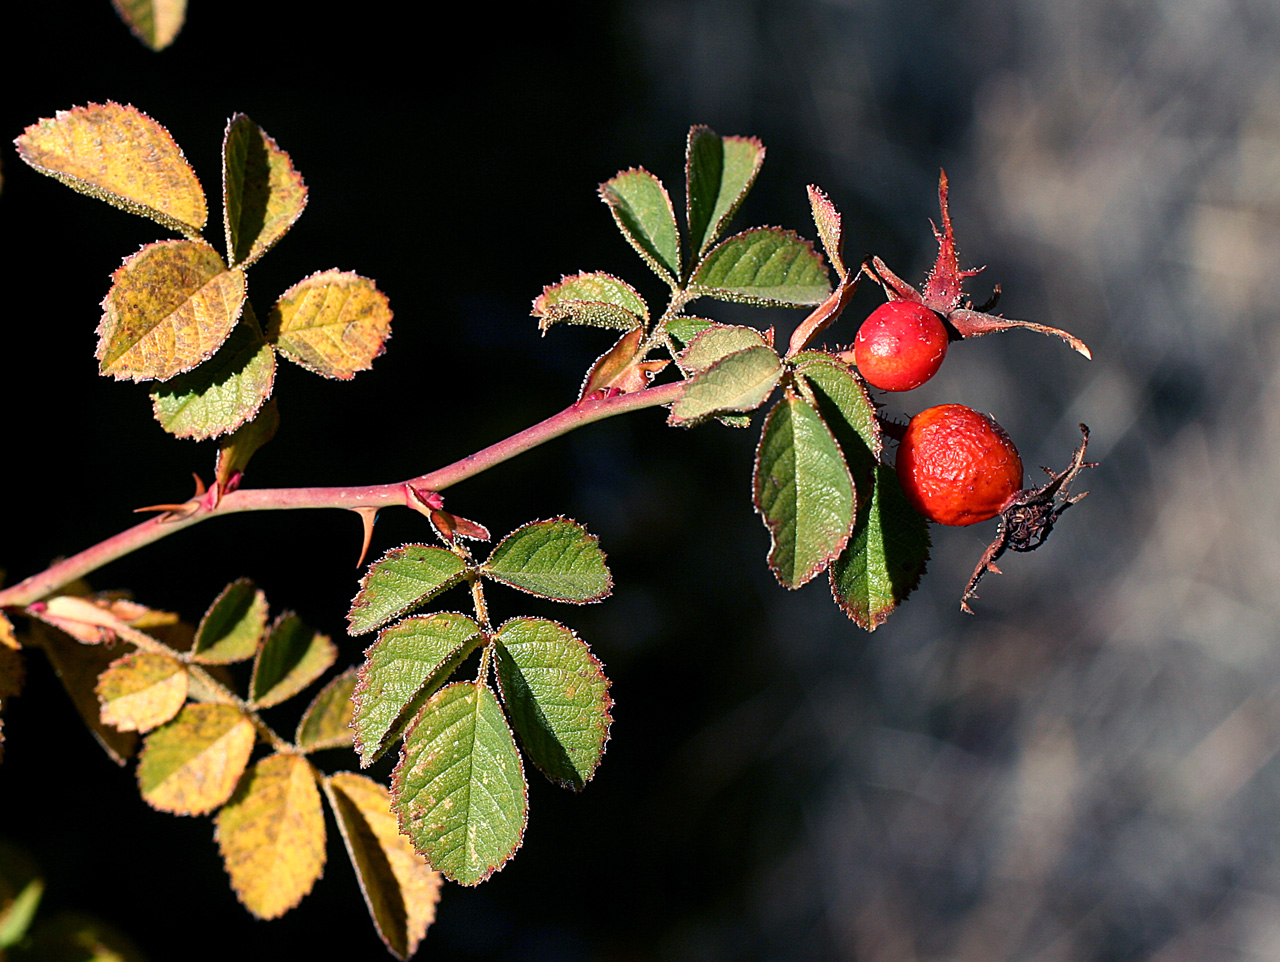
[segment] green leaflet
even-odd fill
[[[773,539],[768,563],[782,585],[795,590],[823,570],[846,547],[854,521],[855,497],[851,476],[836,441],[815,410],[803,398],[787,396],[777,403],[766,419],[756,457],[753,486],[755,504]]]
[[[565,517],[528,523],[510,534],[498,544],[480,571],[490,578],[539,597],[573,603],[600,601],[612,591],[612,580],[597,538],[580,525]]]
[[[547,286],[533,304],[532,314],[540,319],[540,329],[545,332],[553,323],[564,322],[613,328],[624,331],[647,325],[649,316],[648,307],[637,291],[622,280],[603,272],[584,272],[576,275],[563,277],[560,282]]]
[[[672,405],[669,421],[673,425],[690,426],[712,415],[728,412],[753,410],[764,402],[772,392],[783,372],[783,366],[776,353],[765,344],[741,350],[722,358],[692,378],[683,396]]]
[[[776,228],[754,228],[729,238],[710,251],[697,266],[690,281],[690,289],[697,295],[764,306],[803,306],[820,304],[831,292],[823,260],[810,243],[793,232]]]
[[[272,392],[276,368],[275,353],[266,342],[250,304],[246,301],[239,321],[227,339],[212,357],[189,372],[177,376],[153,389],[151,393],[154,416],[164,429],[177,437],[201,440],[230,433],[255,416]]]
[[[769,346],[761,331],[751,327],[714,324],[697,334],[678,360],[680,368],[687,372],[699,372],[705,370],[723,357],[751,347]]]
[[[829,577],[834,599],[850,618],[866,630],[875,630],[918,584],[925,570],[929,554],[930,538],[926,520],[906,501],[894,468],[881,465],[876,470],[873,497],[859,512],[855,532],[844,552],[830,568]]]
[[[315,697],[300,719],[295,736],[295,743],[306,753],[324,749],[348,747],[352,744],[352,728],[353,712],[352,695],[358,679],[357,669],[350,668],[327,683]]]
[[[392,803],[401,827],[434,868],[459,884],[476,885],[504,865],[519,847],[527,821],[527,789],[517,748],[495,695],[487,686],[460,681],[437,692],[413,721],[392,778]]]
[[[555,622],[537,618],[520,618],[505,622],[496,635],[497,670],[501,693],[512,723],[529,758],[552,782],[580,791],[590,779],[601,758],[611,722],[609,682],[599,661],[571,629]]]
[[[847,365],[830,355],[817,351],[807,351],[796,355],[792,360],[796,370],[810,387],[825,422],[839,443],[857,486],[860,503],[865,503],[870,496],[873,483],[872,477],[883,447],[882,434],[874,406],[863,384]]]
[[[347,617],[350,634],[354,636],[373,630],[411,611],[462,580],[466,567],[457,555],[441,548],[419,544],[408,544],[392,549],[367,569]]]
[[[681,258],[680,238],[670,198],[660,180],[642,168],[633,168],[618,174],[600,187],[600,196],[609,207],[622,234],[651,268],[674,288],[679,282]]]
[[[195,637],[192,660],[205,664],[225,664],[248,659],[255,654],[266,627],[268,608],[264,593],[258,589],[247,579],[240,579],[227,586],[215,600],[200,622]]]
[[[686,218],[692,252],[699,256],[717,240],[751,188],[764,161],[765,149],[758,139],[742,137],[721,137],[706,126],[695,126],[689,131],[686,153],[686,171],[687,189]]]
[[[263,708],[279,704],[306,688],[332,666],[337,657],[337,648],[329,638],[308,627],[293,613],[285,613],[273,624],[255,660],[250,687],[250,700],[256,707]]]
[[[383,631],[367,652],[353,696],[355,747],[360,756],[362,767],[366,767],[385,751],[392,739],[457,666],[482,640],[479,627],[470,617],[457,613],[433,613],[407,619]]]

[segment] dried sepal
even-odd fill
[[[1032,551],[1044,543],[1057,520],[1067,509],[1087,496],[1088,491],[1069,496],[1068,487],[1084,468],[1096,467],[1097,463],[1085,461],[1089,436],[1088,426],[1080,423],[1082,438],[1067,469],[1055,473],[1046,468],[1051,480],[1041,487],[1021,490],[1010,497],[1001,509],[999,526],[996,537],[987,548],[974,570],[960,601],[961,610],[970,614],[974,613],[967,602],[976,598],[976,586],[987,572],[1002,573],[995,563],[1006,549],[1022,552]]]

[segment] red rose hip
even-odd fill
[[[949,339],[947,330],[938,315],[922,304],[906,300],[894,300],[883,304],[870,314],[858,330],[854,344],[854,360],[863,378],[874,387],[888,391],[907,391],[920,386],[936,374],[946,355]]]
[[[1023,471],[1020,457],[1011,439],[995,421],[963,405],[949,404],[928,408],[912,418],[898,448],[896,470],[905,494],[915,509],[931,520],[945,525],[964,526],[995,517],[1012,495],[1022,489]]]

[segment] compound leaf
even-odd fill
[[[803,398],[788,396],[779,401],[768,415],[757,451],[753,480],[754,502],[772,537],[768,563],[782,585],[795,590],[827,567],[846,548],[854,522],[856,502],[852,479],[836,440],[813,408]]]
[[[243,114],[236,113],[228,122],[224,136],[223,166],[224,229],[229,262],[246,268],[273,246],[289,229],[302,213],[307,201],[307,189],[290,158],[265,131]]]
[[[362,767],[366,767],[384,752],[394,737],[482,639],[479,626],[473,619],[460,613],[438,613],[409,618],[384,630],[365,653],[366,659],[359,671],[359,680],[353,695],[354,715],[353,726],[355,747],[360,756]]]
[[[187,704],[173,720],[146,737],[136,770],[142,798],[157,809],[178,814],[205,814],[219,807],[229,798],[249,759],[255,740],[254,724],[234,706],[214,703]]]
[[[503,702],[520,741],[531,761],[554,783],[577,791],[586,786],[601,758],[611,725],[609,683],[599,660],[573,631],[557,622],[536,618],[520,618],[507,621],[496,634],[497,671]]]
[[[461,681],[436,692],[413,721],[393,775],[391,795],[401,828],[435,868],[457,883],[474,886],[502,867],[520,845],[527,820],[527,790],[519,753],[495,695],[487,686]]]
[[[148,652],[135,652],[115,660],[100,677],[96,689],[101,705],[101,721],[120,730],[146,732],[168,721],[176,715],[185,702],[188,690],[186,670],[180,662],[164,654]]]
[[[217,351],[236,324],[246,299],[246,276],[238,269],[227,270],[216,250],[204,243],[191,241],[166,241],[149,244],[125,260],[112,276],[112,286],[103,303],[104,312],[97,329],[98,343],[95,355],[100,363],[100,373],[122,380],[167,380],[196,366]]]
[[[74,189],[131,212],[146,216],[188,237],[197,238],[208,217],[205,196],[193,169],[167,130],[150,117],[131,106],[110,102],[73,108],[29,126],[15,142],[22,159],[36,170],[54,177]]]
[[[387,297],[379,291],[373,281],[350,272],[330,270],[311,275],[288,289],[273,306],[268,319],[266,337],[283,355],[306,369],[330,378],[350,379],[359,371],[368,369],[374,359],[382,353],[389,335],[392,316]]]
[[[387,789],[367,777],[351,772],[337,772],[324,783],[329,801],[376,930],[389,951],[398,959],[406,960],[413,955],[434,918],[441,884],[441,874],[434,871],[399,831]]]
[[[294,742],[305,752],[351,746],[353,734],[351,727],[353,719],[352,695],[358,679],[356,668],[351,668],[334,678],[322,688],[305,711],[299,722]]]
[[[177,437],[201,440],[227,434],[236,430],[255,416],[272,392],[276,368],[275,353],[266,342],[250,304],[246,301],[239,322],[213,357],[193,370],[175,377],[152,390],[153,413],[163,428]]]
[[[685,392],[671,407],[669,424],[681,426],[691,426],[715,414],[753,410],[758,407],[769,397],[783,372],[783,366],[775,351],[765,344],[738,351],[721,358],[691,378]]]
[[[596,537],[574,521],[562,517],[525,524],[510,534],[498,544],[480,571],[490,578],[539,597],[579,604],[601,600],[612,591],[612,579]]]
[[[930,539],[927,523],[907,502],[894,468],[882,465],[876,468],[873,497],[860,509],[854,533],[843,553],[830,568],[829,579],[836,602],[855,623],[869,631],[879,626],[918,584],[924,572],[929,555]]]
[[[689,289],[696,295],[763,306],[804,306],[820,304],[830,292],[826,269],[822,258],[810,242],[787,230],[768,227],[748,230],[727,239],[706,254],[693,273]]]
[[[563,277],[558,283],[544,287],[542,294],[533,301],[532,315],[540,319],[539,328],[544,332],[553,324],[558,322],[605,327],[624,331],[646,326],[649,316],[648,307],[637,291],[624,281],[604,272],[583,272],[576,275]]]
[[[373,630],[409,612],[462,581],[466,566],[458,556],[444,549],[420,544],[408,544],[392,549],[368,567],[347,617],[350,634],[354,636]]]
[[[198,626],[193,647],[193,660],[206,664],[228,664],[253,657],[265,632],[268,608],[264,593],[248,579],[238,579],[227,586],[213,602]]]
[[[285,753],[268,756],[255,764],[228,804],[217,815],[215,836],[234,890],[241,903],[255,916],[264,920],[279,917],[297,905],[321,875],[325,862],[325,830],[321,799],[309,764],[303,756]]]
[[[250,700],[256,707],[263,708],[279,704],[306,688],[332,666],[337,656],[337,648],[328,636],[319,633],[308,627],[294,613],[284,613],[273,624],[255,660],[250,687]]]
[[[680,238],[670,197],[659,179],[642,168],[633,168],[618,174],[599,187],[601,199],[608,205],[617,225],[627,240],[653,270],[674,288],[679,282],[681,261]]]
[[[751,188],[763,164],[766,150],[758,139],[743,137],[721,137],[706,126],[695,126],[689,130],[686,153],[686,170],[687,190],[686,213],[691,249],[699,256],[718,239]]]

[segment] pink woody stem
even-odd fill
[[[630,411],[672,403],[682,395],[686,382],[672,382],[605,399],[582,401],[518,433],[440,469],[401,482],[355,487],[322,487],[237,490],[224,495],[215,507],[208,497],[201,499],[193,511],[184,517],[157,516],[117,534],[0,592],[0,608],[28,605],[120,557],[209,518],[246,511],[328,508],[352,509],[406,506],[405,486],[438,491],[459,483],[519,454],[587,424]]]

